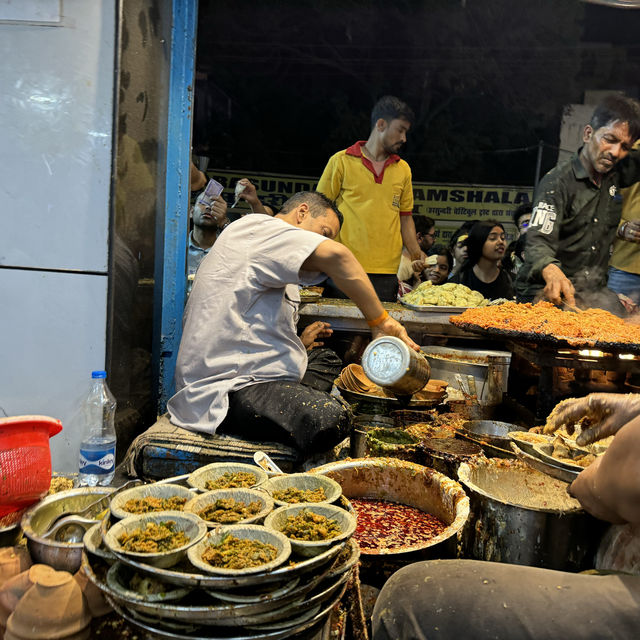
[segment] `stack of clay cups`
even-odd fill
[[[19,599],[7,621],[5,640],[85,640],[89,638],[91,617],[90,611],[79,584],[69,572],[57,571],[45,565],[35,565],[29,570],[28,579],[24,578],[23,588],[30,582],[30,586]]]

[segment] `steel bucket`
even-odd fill
[[[505,464],[504,460],[489,460],[485,463],[470,465],[463,463],[458,470],[458,477],[470,496],[471,514],[462,535],[463,557],[576,572],[591,567],[597,546],[606,525],[583,511],[578,503],[566,495],[566,484],[517,462]],[[549,508],[530,506],[534,500],[530,491],[522,490],[519,496],[528,506],[517,504],[519,488],[530,478],[533,486],[543,486],[545,493],[538,493],[542,505],[548,497]],[[511,497],[506,486],[514,486]],[[565,507],[560,507],[564,492]]]

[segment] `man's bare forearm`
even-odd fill
[[[342,245],[331,240],[327,240],[320,244],[314,253],[303,263],[303,269],[311,271],[319,271],[327,274],[334,281],[335,285],[353,301],[362,312],[368,321],[377,318],[385,311],[366,273],[351,251]]]
[[[408,215],[400,217],[401,230],[401,234],[404,246],[406,247],[410,254],[412,260],[420,259],[422,252],[416,238],[415,224],[412,217]]]

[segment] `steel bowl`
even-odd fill
[[[104,537],[104,542],[108,549],[118,557],[123,556],[129,557],[137,561],[156,567],[167,568],[174,566],[186,555],[188,549],[199,542],[207,532],[207,524],[194,514],[180,511],[164,511],[160,512],[132,515],[119,521],[109,528]],[[176,530],[184,532],[189,541],[182,546],[166,551],[148,553],[129,551],[123,548],[119,539],[125,534],[130,534],[138,529],[144,529],[148,523],[161,523],[167,521],[174,521]]]
[[[90,555],[105,561],[111,565],[116,562],[116,557],[108,549],[104,544],[99,522],[86,530],[83,540],[85,551]]]
[[[356,518],[352,514],[338,506],[325,503],[301,503],[297,504],[279,507],[266,517],[264,525],[269,530],[281,533],[286,524],[288,518],[297,516],[303,511],[308,511],[337,522],[341,533],[334,537],[325,540],[315,541],[301,540],[287,536],[294,552],[303,557],[312,557],[318,555],[338,543],[351,537],[356,530]]]
[[[84,545],[83,542],[73,543],[46,539],[42,537],[50,528],[54,520],[60,515],[73,513],[79,511],[104,496],[113,492],[113,487],[82,487],[57,493],[47,497],[26,511],[22,518],[21,524],[24,534],[27,538],[27,545],[33,561],[51,566],[57,570],[65,570],[75,574],[81,564]]]
[[[191,473],[187,479],[189,486],[194,488],[201,492],[209,491],[205,484],[209,481],[213,481],[226,473],[248,472],[254,474],[256,478],[255,483],[252,487],[258,486],[264,483],[268,477],[267,473],[259,466],[232,462],[217,462],[201,467]]]
[[[125,506],[128,501],[134,499],[141,500],[149,497],[166,499],[175,497],[179,498],[183,498],[187,501],[194,497],[194,493],[188,489],[180,485],[170,484],[161,484],[153,483],[139,486],[126,490],[114,496],[110,504],[111,514],[116,518],[122,519],[135,514],[126,510]]]
[[[525,428],[509,423],[492,420],[472,420],[464,423],[462,428],[465,433],[476,440],[482,440],[489,444],[509,450],[511,441],[509,434],[514,431],[528,431]]]
[[[214,528],[226,523],[220,523],[203,518],[200,514],[204,509],[219,500],[230,499],[246,504],[254,502],[260,503],[260,510],[256,513],[246,518],[240,519],[232,524],[253,524],[261,522],[274,508],[274,501],[268,493],[254,489],[237,488],[235,489],[221,489],[209,491],[192,497],[184,506],[184,512],[195,514],[205,522],[209,528]]]
[[[272,570],[283,564],[289,557],[292,551],[292,547],[289,540],[281,533],[264,527],[260,525],[248,524],[225,525],[209,532],[202,540],[187,551],[188,558],[192,565],[203,572],[228,576],[253,574]],[[274,559],[260,565],[241,569],[233,569],[211,565],[201,557],[209,546],[214,546],[220,543],[229,535],[242,540],[249,540],[272,545],[276,550],[276,555]]]
[[[302,490],[315,490],[320,488],[324,490],[325,495],[325,499],[315,502],[316,504],[325,503],[332,503],[336,501],[342,493],[342,488],[338,483],[324,475],[308,473],[296,473],[275,477],[268,480],[262,487],[273,497],[274,502],[279,506],[284,506],[295,503],[292,501],[288,502],[274,497],[274,493],[294,488]]]

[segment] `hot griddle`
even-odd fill
[[[458,328],[484,336],[506,339],[512,339],[530,342],[554,348],[577,349],[596,349],[612,353],[625,353],[640,354],[640,343],[627,343],[604,341],[600,340],[594,341],[578,338],[558,336],[536,332],[528,332],[490,327],[486,328],[469,322],[461,322],[456,320],[453,324]]]

